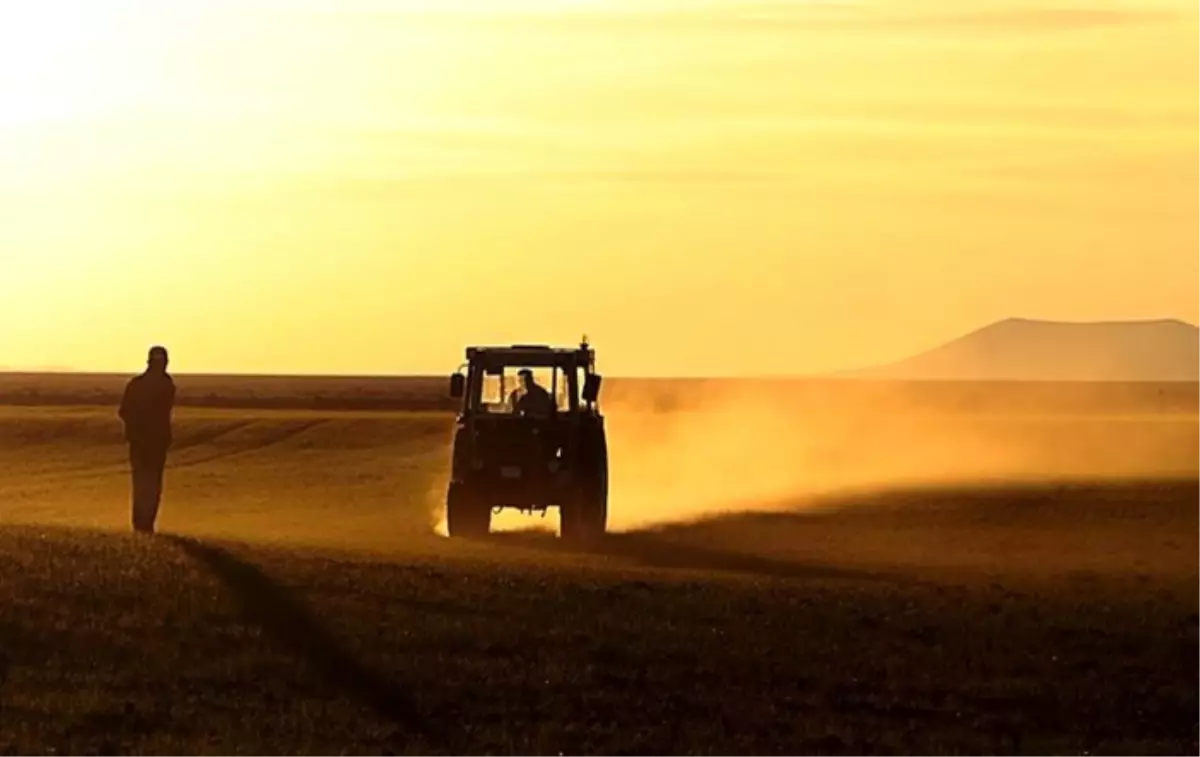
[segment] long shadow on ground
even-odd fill
[[[224,549],[189,538],[177,536],[165,536],[190,556],[208,568],[236,599],[244,615],[260,624],[263,629],[280,643],[291,648],[329,682],[373,709],[382,717],[400,726],[426,736],[434,735],[432,726],[420,713],[410,697],[392,681],[364,664],[342,648],[335,638],[319,624],[297,599],[284,587],[276,583],[258,568],[237,558]]]
[[[926,584],[907,571],[833,565],[783,554],[754,554],[758,539],[768,539],[776,548],[824,538],[831,533],[875,536],[874,548],[902,549],[906,533],[963,533],[963,528],[980,538],[1012,527],[1052,534],[1066,553],[1096,551],[1090,542],[1099,526],[1109,533],[1131,533],[1131,527],[1194,535],[1200,483],[1195,477],[1132,480],[1092,480],[988,483],[884,489],[819,497],[797,502],[768,503],[760,510],[733,508],[725,514],[610,534],[587,545],[570,544],[543,530],[492,533],[489,542],[556,552],[610,557],[647,567],[747,573],[778,578],[866,580],[905,584]],[[944,551],[970,552],[970,544],[944,544]]]
[[[1194,476],[1136,479],[1073,479],[1038,481],[984,482],[940,485],[887,487],[760,503],[758,507],[731,507],[727,512],[625,532],[635,536],[651,535],[665,539],[702,530],[720,533],[752,522],[769,525],[800,524],[831,524],[835,525],[888,524],[904,525],[955,524],[986,526],[1138,522],[1196,517],[1194,506],[1200,494],[1200,479]]]
[[[743,573],[779,578],[810,579],[838,579],[913,584],[922,582],[898,574],[842,568],[814,563],[784,560],[682,543],[653,532],[610,533],[587,544],[564,542],[553,534],[542,531],[513,531],[490,534],[488,541],[500,545],[510,545],[568,554],[583,554],[618,558],[643,567]]]

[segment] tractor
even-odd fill
[[[604,534],[607,521],[608,471],[606,429],[597,403],[602,377],[595,372],[595,354],[585,340],[577,347],[564,348],[542,345],[474,346],[465,350],[466,361],[450,378],[449,396],[462,402],[454,432],[450,479],[446,499],[446,523],[450,537],[480,537],[489,534],[492,514],[507,508],[545,515],[549,508],[558,507],[563,540],[590,541]]]

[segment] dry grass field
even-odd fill
[[[452,405],[446,396],[446,377],[321,377],[190,375],[180,379],[178,403],[187,406],[266,409],[326,409],[450,410]],[[127,375],[63,373],[0,373],[0,404],[32,406],[105,406],[118,403]]]
[[[588,551],[567,550],[553,535],[554,520],[505,515],[488,541],[464,544],[438,535],[452,416],[445,411],[284,406],[257,384],[261,407],[181,407],[158,536],[128,534],[128,482],[113,407],[93,404],[108,388],[76,377],[57,388],[42,383],[38,400],[0,408],[0,753],[1193,753],[1197,751],[1198,449],[1196,385],[1081,387],[692,385],[689,391],[614,381],[607,396],[613,445],[613,534]],[[181,393],[215,398],[253,393],[229,377],[199,390],[182,377]],[[364,396],[383,385],[345,381],[340,391]],[[315,396],[310,382],[288,396]],[[0,391],[24,391],[11,376]]]

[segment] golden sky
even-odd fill
[[[466,343],[573,342],[588,333],[608,374],[797,373],[855,367],[898,358],[1006,316],[1076,320],[1198,316],[1199,181],[1198,26],[1196,3],[1141,0],[833,0],[39,0],[0,8],[0,366],[136,371],[153,341],[170,345],[176,371],[440,373],[456,367]]]

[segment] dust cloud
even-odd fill
[[[1149,412],[1113,415],[1114,405],[1101,396],[1082,403],[1064,386],[1058,395],[1037,395],[1043,388],[999,391],[946,383],[925,385],[840,382],[797,383],[793,386],[698,386],[673,398],[684,406],[666,413],[655,409],[655,401],[626,396],[606,404],[610,450],[610,530],[623,531],[724,513],[817,507],[823,495],[906,486],[1196,473],[1197,448],[1195,418]],[[1161,424],[1176,423],[1173,433],[1163,434]],[[1155,433],[1142,433],[1150,423]]]
[[[1156,410],[1152,396],[1113,396],[1120,387],[1085,390],[1067,385],[1051,389],[1037,385],[1021,387],[973,384],[833,381],[829,382],[685,382],[680,387],[627,387],[604,400],[610,455],[609,531],[618,532],[689,521],[720,514],[820,507],[827,495],[878,491],[896,487],[1196,474],[1200,453],[1193,397],[1185,397],[1185,412]],[[533,516],[508,509],[493,515],[493,531],[558,530],[557,510]],[[444,536],[445,524],[440,518],[433,528]]]
[[[887,413],[850,408],[798,409],[784,398],[737,390],[710,390],[680,412],[656,413],[634,403],[615,403],[608,407],[611,452],[610,529],[620,531],[734,511],[760,511],[801,506],[812,496],[844,488],[876,486],[927,477],[948,478],[953,470],[966,475],[982,461],[995,462],[1000,450],[971,450],[911,433],[901,433],[902,419]],[[885,436],[894,440],[887,450],[880,449],[879,440]]]

